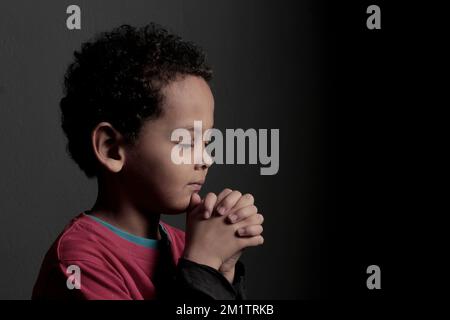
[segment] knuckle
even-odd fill
[[[229,198],[225,198],[222,202],[221,206],[224,207],[229,208],[231,205],[232,204],[230,199]]]
[[[230,196],[228,196],[223,200],[223,204],[227,207],[234,205],[235,201],[233,195],[236,195],[239,199],[240,195],[240,192],[238,191],[232,191],[234,192],[230,193]]]
[[[250,220],[252,224],[260,224],[260,218],[256,215],[255,214],[251,216],[251,220]]]
[[[241,218],[243,217],[245,213],[244,211],[245,210],[239,209],[235,211],[234,214],[237,218]]]
[[[247,228],[243,227],[241,229],[240,227],[237,231],[238,234],[242,236],[243,235],[247,234]]]
[[[255,235],[257,235],[261,233],[260,225],[254,225],[250,228],[252,229],[252,233]]]
[[[236,215],[240,217],[245,217],[249,215],[250,214],[248,213],[252,211],[248,209],[250,208],[244,207],[242,208],[241,208],[236,211]]]

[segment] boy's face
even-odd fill
[[[184,212],[189,204],[192,193],[198,191],[193,183],[205,180],[209,166],[202,164],[175,164],[171,159],[172,149],[179,143],[171,140],[172,132],[178,128],[188,128],[194,126],[194,121],[202,121],[202,128],[203,132],[213,126],[214,116],[214,99],[209,86],[203,78],[189,75],[171,82],[161,90],[164,96],[161,115],[156,119],[151,119],[145,122],[136,143],[126,148],[126,157],[122,172],[127,191],[139,209],[153,213],[171,214]],[[191,128],[192,145],[194,142],[194,132]],[[201,141],[195,141],[201,145],[203,150],[205,142]]]

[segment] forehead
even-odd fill
[[[177,80],[171,82],[161,90],[163,95],[161,120],[165,122],[167,126],[174,128],[179,128],[188,126],[199,120],[203,122],[203,128],[209,128],[213,126],[214,99],[209,86],[203,78],[189,75]]]

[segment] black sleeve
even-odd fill
[[[181,257],[177,266],[175,280],[175,290],[177,298],[181,300],[193,300],[197,301],[220,300],[246,300],[244,281],[245,277],[245,268],[242,262],[238,261],[235,267],[235,276],[232,284],[217,270],[206,265],[196,263]]]

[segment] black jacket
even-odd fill
[[[234,280],[232,284],[217,270],[209,266],[201,264],[182,258],[179,259],[177,266],[174,266],[170,250],[170,243],[166,238],[165,241],[161,241],[160,253],[161,253],[159,266],[156,272],[160,273],[154,278],[158,280],[154,284],[158,290],[158,299],[200,301],[223,300],[246,300],[244,278],[245,280],[245,266],[239,261],[236,263]]]

